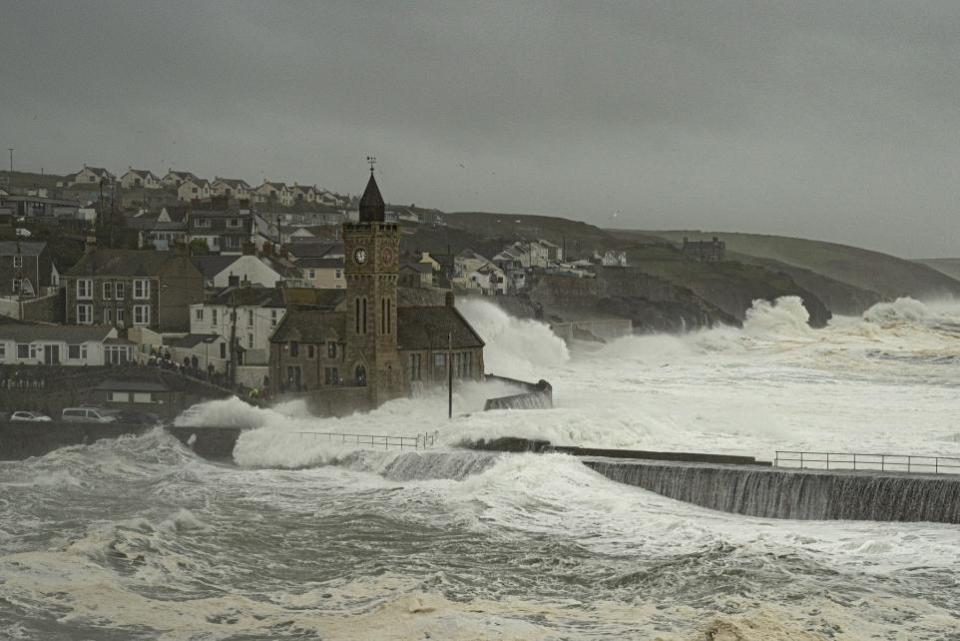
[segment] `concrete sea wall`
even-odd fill
[[[867,471],[829,471],[790,469],[749,465],[722,465],[703,463],[585,458],[582,463],[612,480],[646,489],[671,498],[722,511],[753,516],[791,519],[824,520],[926,521],[960,524],[960,475],[924,475]]]

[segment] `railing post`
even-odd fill
[[[912,465],[911,466],[912,461],[912,457],[908,455],[907,458],[907,465],[908,469],[907,470],[910,474]]]
[[[885,471],[885,459],[886,455],[882,454],[881,455],[881,471]]]
[[[804,454],[801,450],[800,455],[800,468],[803,469],[804,467]]]
[[[935,457],[935,474],[939,474],[939,457]]]
[[[857,454],[855,453],[853,453],[853,468],[856,472],[857,468]]]
[[[829,470],[830,468],[830,454],[828,451],[826,454],[826,469]]]

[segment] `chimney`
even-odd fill
[[[240,287],[240,275],[228,275],[228,287]]]

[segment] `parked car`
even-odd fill
[[[75,407],[73,408],[65,408],[62,412],[62,420],[69,422],[108,423],[116,422],[116,414],[100,408],[88,407]]]
[[[50,417],[38,412],[28,411],[15,411],[9,418],[10,421],[23,422],[49,422],[53,420]]]

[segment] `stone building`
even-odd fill
[[[161,332],[187,332],[190,327],[190,305],[204,300],[203,276],[186,255],[173,252],[126,250],[92,250],[81,258],[62,278],[66,291],[66,325],[85,325],[100,324],[121,327],[142,326]]]
[[[483,341],[454,307],[451,295],[446,305],[430,307],[398,307],[400,230],[396,224],[386,222],[385,204],[372,173],[360,201],[358,222],[343,224],[345,288],[342,301],[328,309],[291,309],[271,338],[270,381],[274,392],[303,392],[318,405],[330,408],[330,398],[348,399],[352,407],[339,407],[344,410],[374,407],[388,400],[410,394],[414,386],[447,382],[447,366],[452,366],[455,378],[473,380],[483,379]]]
[[[711,241],[691,241],[686,237],[683,238],[681,250],[683,257],[689,260],[700,262],[719,262],[725,260],[725,242],[719,240],[718,236],[714,236]]]

